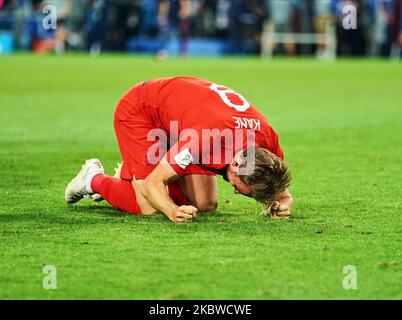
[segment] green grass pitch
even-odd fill
[[[266,60],[242,58],[169,60],[158,62],[149,57],[117,56],[112,55],[92,58],[86,56],[40,57],[18,55],[0,58],[0,298],[5,299],[376,299],[402,299],[402,65],[385,61],[340,60],[332,64],[312,60]],[[96,156],[103,162],[108,174],[120,159],[111,118],[118,100],[129,87],[142,80],[172,75],[191,75],[207,78],[237,90],[262,111],[279,134],[286,158],[292,169],[294,178],[291,191],[295,198],[294,217],[288,221],[271,220],[262,215],[262,208],[253,201],[233,194],[229,185],[220,180],[220,207],[217,213],[200,215],[192,224],[175,225],[161,215],[147,217],[129,216],[113,209],[106,203],[95,204],[85,200],[73,206],[64,205],[63,196],[65,185],[76,173],[85,159]],[[45,290],[42,286],[44,265],[54,265],[57,269],[57,290]],[[357,269],[357,290],[343,289],[343,267],[351,264]]]

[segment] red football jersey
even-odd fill
[[[265,148],[283,159],[283,155],[276,132],[272,129],[264,115],[251,105],[243,96],[229,88],[203,79],[188,77],[175,77],[158,79],[147,81],[138,86],[136,98],[142,112],[155,128],[163,129],[167,134],[169,141],[169,149],[166,156],[173,169],[181,176],[186,168],[192,162],[217,173],[222,173],[237,152],[251,146],[257,146]]]

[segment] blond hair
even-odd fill
[[[241,166],[246,173],[238,176],[240,180],[247,185],[251,186],[251,197],[252,197],[259,202],[269,205],[277,198],[279,194],[288,188],[292,179],[290,170],[286,164],[278,157],[265,148],[255,147],[250,147],[252,148],[245,149],[242,154],[244,162]],[[250,158],[253,163],[251,165]]]

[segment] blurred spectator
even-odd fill
[[[393,0],[390,13],[391,14],[392,30],[392,47],[391,55],[396,58],[397,58],[401,57],[402,53],[402,0]],[[392,14],[393,11],[393,16]]]
[[[55,34],[55,48],[56,53],[63,53],[65,50],[68,37],[68,31],[66,27],[66,23],[71,13],[73,4],[73,0],[47,0],[49,1],[44,1],[43,5],[50,4],[55,5],[57,12],[57,28]]]
[[[327,28],[329,28],[331,23],[333,20],[333,16],[331,10],[331,2],[327,0],[314,0],[314,24],[315,32],[322,34],[326,33],[328,31]],[[317,50],[316,55],[320,58],[325,58],[326,52],[326,44],[319,44]]]
[[[178,32],[179,38],[179,52],[181,56],[186,56],[188,51],[188,47],[190,26],[190,18],[191,0],[171,0],[170,17],[170,23],[171,27],[174,31]]]
[[[191,0],[159,0],[158,23],[160,30],[161,47],[156,56],[160,59],[167,57],[167,47],[169,39],[178,39],[179,43],[179,54],[182,56],[186,56],[188,52],[188,45],[190,36]]]
[[[44,29],[43,24],[43,18],[44,20],[43,10],[47,3],[41,0],[32,0],[32,15],[28,22],[29,29],[31,42],[30,46],[33,51],[39,53],[46,53],[54,51],[56,44],[56,30],[51,28]]]
[[[261,50],[261,35],[264,24],[271,26],[264,29],[265,34],[279,33],[286,34],[286,45],[276,45],[275,54],[306,55],[316,54],[320,57],[329,52],[324,44],[295,43],[296,41],[305,42],[312,35],[336,29],[337,51],[338,55],[348,55],[359,56],[367,54],[374,56],[395,56],[400,54],[402,41],[401,0],[0,0],[0,30],[8,30],[9,40],[12,36],[17,50],[30,48],[37,52],[53,52],[62,53],[67,50],[88,50],[95,55],[104,50],[110,51],[137,50],[149,52],[157,52],[158,57],[166,57],[169,50],[173,51],[170,42],[178,43],[178,52],[182,57],[189,53],[190,37],[197,38],[192,50],[202,43],[209,45],[221,44],[216,47],[223,53],[227,51],[234,54],[259,54]],[[43,7],[48,4],[55,6],[58,14],[57,30],[45,30],[42,23],[44,18]],[[347,30],[343,28],[344,6],[352,4],[357,8],[357,30]],[[201,41],[213,37],[214,41]],[[302,37],[297,37],[297,33],[302,33]]]
[[[160,32],[160,41],[161,45],[160,48],[157,53],[157,58],[160,59],[165,59],[167,56],[167,46],[169,39],[169,15],[170,5],[169,0],[160,0],[159,2],[158,13],[158,25]]]
[[[105,26],[105,18],[106,0],[90,0],[88,5],[86,17],[85,22],[85,27],[86,39],[87,47],[91,53],[95,55],[100,53],[105,43],[105,39],[104,36],[106,27]]]
[[[158,16],[157,18],[158,6],[159,6],[158,1],[148,0],[141,1],[132,1],[132,3],[135,7],[139,29],[138,27],[138,33],[151,37],[155,37],[158,33]]]
[[[333,9],[335,13],[336,19],[336,30],[338,46],[337,49],[337,54],[340,55],[363,56],[366,52],[366,42],[363,31],[363,27],[364,23],[362,19],[363,17],[364,0],[333,0]],[[343,20],[345,16],[343,12],[343,8],[347,5],[353,5],[357,10],[357,29],[345,29],[343,25]]]
[[[367,16],[366,31],[368,43],[368,53],[373,56],[389,56],[391,51],[392,39],[392,15],[393,9],[392,0],[370,0],[367,4]]]
[[[86,9],[88,5],[88,0],[84,0],[78,1],[72,0],[71,3],[72,3],[71,10],[66,20],[66,29],[67,37],[65,45],[65,50],[83,50],[86,46],[85,42],[85,38],[84,34],[85,30]]]
[[[0,10],[9,10],[11,9],[13,4],[13,0],[0,0]]]
[[[13,27],[15,43],[17,49],[26,49],[30,45],[28,37],[26,34],[26,19],[30,16],[32,9],[30,0],[7,0],[3,3],[9,5],[2,8],[5,9],[13,10],[13,14],[14,22]]]
[[[261,0],[232,0],[229,12],[229,37],[231,53],[240,54],[258,54],[261,49],[261,37],[264,20],[267,18],[267,10],[265,2]]]
[[[302,33],[314,33],[315,29],[314,30],[315,8],[315,1],[294,0],[294,13],[295,31]],[[301,44],[298,49],[299,53],[304,55],[305,54],[313,54],[315,51],[315,46],[311,44]]]
[[[272,23],[273,23],[273,28],[272,32],[285,33],[289,33],[296,32],[294,22],[294,2],[292,1],[272,0],[268,0],[269,11]],[[296,54],[296,43],[289,42],[282,46],[280,45],[273,50],[277,53],[285,53],[291,55]]]
[[[217,2],[216,0],[215,11],[215,33],[216,37],[220,38],[224,38],[228,36],[227,35],[229,24],[229,19],[230,1],[228,0],[218,0]]]

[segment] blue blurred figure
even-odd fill
[[[104,44],[105,23],[104,19],[106,3],[106,0],[91,0],[88,9],[85,24],[85,29],[87,37],[87,47],[92,55],[96,55],[100,53]]]
[[[139,32],[141,35],[145,35],[153,37],[157,36],[158,30],[158,9],[159,5],[158,1],[152,0],[142,0],[140,5],[141,7],[141,24],[139,28]]]
[[[237,54],[257,54],[260,52],[261,44],[261,36],[264,22],[268,15],[265,1],[259,0],[232,0],[229,12],[229,27],[228,31],[230,47],[230,53]]]

